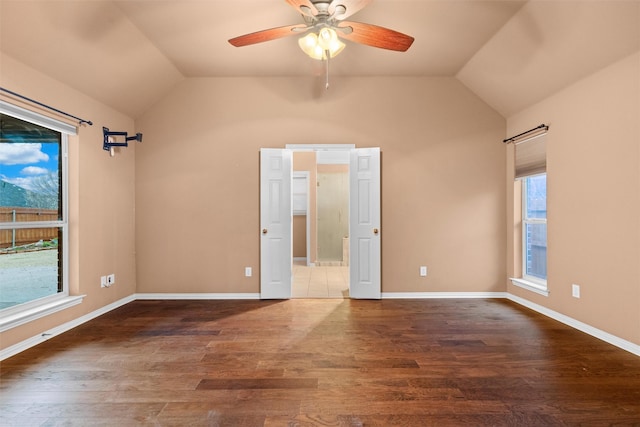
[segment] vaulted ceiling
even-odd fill
[[[194,77],[247,76],[302,76],[322,73],[321,64],[307,57],[298,49],[296,36],[239,48],[231,46],[227,39],[258,30],[303,22],[302,17],[283,0],[133,0],[111,1],[81,0],[0,0],[0,51],[134,118],[140,115],[182,79]],[[349,19],[390,28],[416,37],[413,46],[405,53],[382,50],[348,42],[344,52],[331,61],[331,74],[337,76],[455,76],[505,117],[593,72],[640,49],[640,0],[376,0]]]

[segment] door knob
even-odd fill
[[[375,229],[374,227],[373,232],[376,236],[379,232],[380,231],[376,228]]]
[[[268,232],[266,228],[265,228],[263,229],[262,230],[262,234],[267,234],[267,232]]]

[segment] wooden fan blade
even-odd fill
[[[371,3],[371,0],[333,0],[328,9],[329,14],[333,16],[337,20],[342,20],[356,13],[362,9],[370,3]],[[345,13],[336,13],[336,9],[339,5],[345,8]]]
[[[314,17],[318,12],[316,8],[313,3],[309,0],[285,0],[287,3],[304,15]]]
[[[406,51],[412,45],[414,38],[405,34],[392,30],[370,24],[348,21],[343,21],[338,27],[337,33],[339,37],[358,43],[379,48],[397,51]]]
[[[229,40],[229,43],[236,47],[240,47],[259,43],[302,33],[302,31],[293,31],[296,29],[304,30],[308,27],[304,24],[296,24],[298,25],[293,25],[274,28],[260,31],[236,37]]]

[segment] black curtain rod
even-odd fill
[[[60,114],[70,117],[79,121],[79,124],[86,123],[89,125],[93,125],[92,121],[85,120],[50,106],[17,93],[7,89],[0,87],[0,90],[35,104],[53,111]]]
[[[544,124],[541,124],[541,125],[526,131],[514,136],[503,140],[503,143],[513,142],[516,139],[527,134],[534,132],[541,129],[548,130],[549,126]]]

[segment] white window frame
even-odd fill
[[[521,184],[522,188],[521,193],[521,221],[521,253],[522,251],[521,265],[522,273],[521,278],[512,278],[511,280],[514,285],[521,287],[542,295],[547,296],[549,293],[547,285],[547,280],[526,274],[527,268],[527,246],[526,232],[528,224],[534,225],[539,224],[547,225],[547,218],[527,218],[527,184],[526,179],[532,176],[528,176],[521,179]]]
[[[84,296],[69,296],[69,227],[68,220],[69,216],[68,177],[68,136],[78,134],[75,127],[25,109],[0,101],[0,113],[39,125],[61,133],[61,164],[62,174],[61,197],[62,207],[61,211],[62,219],[55,221],[35,221],[15,223],[8,223],[0,222],[0,229],[51,228],[60,228],[62,232],[62,250],[58,256],[62,256],[62,291],[50,296],[44,297],[0,310],[0,332],[4,331],[56,312],[75,305],[81,303]]]

